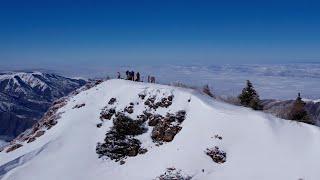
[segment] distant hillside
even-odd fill
[[[0,139],[4,139],[9,140],[15,137],[28,128],[30,128],[47,110],[51,105],[53,101],[66,95],[85,84],[84,80],[73,79],[60,76],[55,74],[38,72],[8,72],[4,73],[0,73]]]
[[[284,119],[288,119],[289,113],[292,106],[293,106],[294,100],[276,100],[271,99],[267,100],[263,100],[262,103],[264,106],[264,112],[270,113],[276,116]],[[311,100],[307,101],[306,102],[305,108],[308,113],[309,117],[313,120],[316,125],[320,126],[320,102],[318,101],[309,101]]]

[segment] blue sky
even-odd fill
[[[121,65],[137,65],[146,64],[150,65],[165,64],[203,64],[284,63],[307,62],[320,62],[320,2],[307,0],[295,1],[268,0],[264,1],[224,1],[158,0],[147,0],[81,1],[60,0],[50,1],[34,1],[0,0],[0,67],[43,67],[80,66]]]

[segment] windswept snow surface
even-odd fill
[[[121,80],[110,80],[81,93],[71,98],[67,105],[58,111],[64,112],[56,125],[35,141],[29,144],[23,142],[23,147],[9,153],[4,151],[0,153],[0,169],[5,169],[10,162],[24,155],[28,155],[27,161],[20,161],[19,165],[5,174],[0,174],[3,180],[101,180],[107,179],[126,180],[130,179],[145,180],[154,179],[165,172],[166,168],[173,167],[181,170],[195,179],[244,180],[296,180],[300,179],[309,180],[320,180],[320,131],[318,127],[284,120],[259,112],[218,102],[191,90],[160,85],[132,82]],[[170,143],[166,143],[158,147],[152,141],[150,137],[151,126],[148,132],[137,137],[142,143],[142,147],[147,148],[147,153],[126,159],[126,163],[123,165],[107,159],[99,159],[95,151],[97,143],[103,141],[105,134],[112,125],[112,121],[106,121],[100,129],[95,126],[100,122],[99,116],[102,108],[107,105],[109,99],[113,97],[117,98],[116,108],[121,109],[131,102],[140,102],[134,109],[133,117],[144,110],[137,95],[142,92],[149,92],[159,94],[174,94],[173,104],[168,108],[172,113],[181,110],[186,110],[187,114],[186,120],[182,123],[182,129]],[[206,149],[214,146],[218,147],[227,153],[226,163],[216,164],[205,153]],[[77,109],[71,108],[80,103],[86,103],[84,107]],[[158,108],[157,113],[163,113],[166,109]],[[222,140],[214,138],[215,135],[222,136]]]

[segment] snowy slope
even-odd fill
[[[255,112],[248,109],[234,106],[215,101],[194,91],[190,90],[167,86],[131,82],[120,80],[110,80],[88,90],[82,92],[69,99],[65,105],[56,112],[61,115],[57,124],[48,130],[44,127],[45,134],[30,143],[15,141],[23,146],[13,151],[5,153],[9,146],[0,153],[0,176],[4,180],[54,180],[58,179],[63,180],[89,180],[111,179],[124,180],[131,179],[148,180],[153,179],[164,173],[167,168],[174,167],[191,176],[195,179],[244,180],[276,180],[293,179],[318,180],[320,176],[320,129],[310,125],[285,121],[260,112]],[[186,110],[186,118],[181,125],[182,129],[175,137],[173,141],[159,146],[150,139],[152,127],[148,127],[148,131],[136,137],[142,142],[142,146],[149,151],[145,154],[140,154],[134,157],[128,157],[123,165],[106,158],[98,158],[96,147],[98,142],[102,142],[106,133],[112,125],[112,121],[104,121],[101,128],[97,128],[96,124],[101,122],[99,118],[101,110],[108,104],[109,99],[114,97],[118,100],[114,106],[119,110],[127,106],[130,102],[134,102],[134,113],[127,115],[133,118],[145,110],[144,102],[137,95],[143,93],[160,96],[174,95],[173,104],[168,108],[158,108],[155,112],[163,115],[168,112],[175,112],[181,110]],[[226,152],[226,162],[221,164],[213,162],[211,158],[204,153],[206,149],[216,146]],[[80,109],[74,106],[85,103]],[[218,134],[222,139],[214,138]]]
[[[0,140],[0,148],[7,144],[8,143],[2,140]]]

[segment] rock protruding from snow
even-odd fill
[[[110,109],[106,107],[100,114],[100,118],[102,121],[105,120],[112,120],[110,119],[114,116],[112,115],[115,115],[116,111],[114,108],[110,108]]]
[[[206,150],[206,154],[211,157],[214,162],[220,164],[225,163],[226,161],[226,152],[225,152],[221,150],[220,149],[220,148],[216,146],[212,148],[209,148]]]
[[[166,172],[155,179],[156,180],[191,180],[192,178],[192,176],[184,174],[182,171],[183,170],[178,170],[175,168],[167,168]]]
[[[124,135],[129,135],[134,136],[142,134],[147,131],[146,127],[144,122],[139,120],[134,120],[127,116],[121,113],[118,113],[116,117],[113,121],[114,126],[113,127],[116,131],[118,133]]]
[[[107,133],[105,139],[103,143],[98,143],[97,148],[96,146],[96,151],[100,158],[105,156],[113,160],[119,161],[129,156],[130,157],[135,156],[138,154],[141,147],[141,142],[137,139],[121,134],[114,129]]]
[[[122,161],[127,157],[135,156],[139,154],[143,154],[147,152],[147,149],[141,151],[141,142],[133,137],[147,132],[146,123],[153,128],[150,136],[155,142],[160,144],[163,142],[171,142],[179,131],[183,128],[179,125],[186,119],[186,111],[182,110],[179,111],[174,114],[170,113],[168,108],[172,105],[174,95],[153,94],[145,95],[147,92],[143,92],[138,95],[137,103],[131,102],[120,111],[116,111],[120,108],[116,104],[117,98],[111,98],[105,108],[100,112],[100,120],[109,120],[113,119],[113,125],[110,131],[107,132],[103,143],[98,143],[96,150],[100,157],[108,156],[111,160]],[[135,104],[139,105],[139,99],[141,100],[145,110],[134,119],[129,117],[129,115],[133,114]],[[166,116],[163,116],[155,112],[159,107],[167,110]],[[103,124],[97,124],[99,129]],[[145,97],[149,97],[146,100]]]
[[[151,136],[154,141],[159,142],[170,142],[174,139],[175,135],[179,133],[182,128],[180,125],[185,119],[186,113],[185,111],[181,110],[182,111],[178,111],[175,115],[169,113],[165,116],[167,117],[157,116],[149,120],[149,125],[154,125]]]

